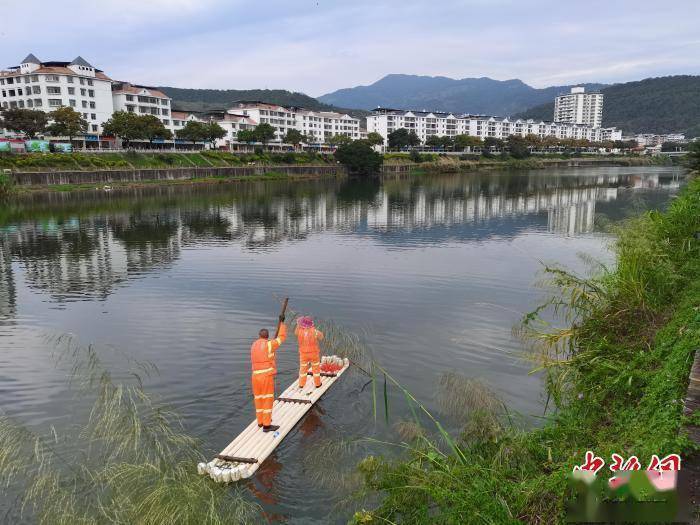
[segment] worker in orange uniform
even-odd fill
[[[311,368],[316,389],[321,386],[320,365],[320,350],[318,342],[324,338],[323,333],[315,328],[312,317],[300,317],[297,322],[297,327],[295,331],[299,344],[300,365],[299,374],[299,388],[302,389],[306,383],[308,369]]]
[[[276,366],[276,351],[285,340],[287,335],[287,328],[284,322],[284,316],[279,316],[279,336],[270,341],[268,329],[260,329],[259,338],[251,345],[252,379],[252,386],[258,426],[263,428],[264,432],[274,431],[280,428],[276,425],[272,425],[272,411],[275,393],[274,380],[277,371]]]

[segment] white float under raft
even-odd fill
[[[349,367],[349,361],[335,356],[324,356],[321,362],[337,364],[341,368],[333,373],[321,372],[321,387],[316,388],[312,376],[308,377],[304,388],[300,390],[296,379],[273,403],[272,424],[280,426],[278,431],[264,433],[255,420],[210,462],[197,464],[198,472],[203,475],[207,474],[216,482],[228,483],[251,477],[285,437],[310,409]]]

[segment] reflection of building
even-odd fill
[[[6,318],[14,316],[16,308],[16,287],[12,267],[12,258],[10,253],[2,243],[0,243],[0,322]]]

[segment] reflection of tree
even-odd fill
[[[181,221],[186,230],[183,234],[183,238],[190,242],[197,242],[210,239],[229,240],[232,238],[231,231],[231,220],[224,215],[220,206],[214,209],[194,210],[189,210],[181,212]]]
[[[129,216],[128,218],[111,222],[111,228],[115,239],[122,242],[127,255],[127,272],[142,272],[158,267],[168,266],[180,256],[180,242],[178,236],[180,218],[173,213],[161,213],[139,213]]]
[[[7,248],[7,240],[5,236],[0,234],[0,271],[0,323],[7,319],[15,318],[16,310],[16,286],[12,266],[12,257],[10,252]]]

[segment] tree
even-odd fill
[[[290,129],[286,134],[284,138],[284,142],[294,145],[296,147],[303,142],[308,142],[307,137],[297,129]]]
[[[685,162],[690,169],[694,171],[700,171],[700,140],[696,139],[688,144],[687,149],[688,152],[685,158]]]
[[[204,125],[203,131],[204,141],[210,144],[213,149],[216,141],[226,136],[226,130],[221,127],[216,121],[211,121]]]
[[[206,131],[204,123],[197,121],[188,121],[184,127],[176,131],[176,136],[181,139],[191,141],[193,144],[198,141],[202,142],[206,140]]]
[[[661,152],[677,152],[685,150],[685,144],[678,142],[671,141],[667,141],[661,144]]]
[[[384,143],[384,139],[381,134],[380,134],[376,132],[369,132],[366,139],[367,143],[371,146],[376,146],[385,144]]]
[[[531,148],[538,149],[542,147],[543,143],[542,139],[538,135],[534,134],[527,134],[524,138],[525,144]]]
[[[447,149],[453,147],[454,143],[452,138],[448,136],[431,135],[426,141],[424,145],[440,149]]]
[[[394,149],[403,149],[414,146],[420,145],[420,140],[414,131],[409,132],[406,128],[399,128],[388,135],[389,148]]]
[[[239,142],[252,143],[257,142],[257,136],[254,130],[239,130],[237,134],[237,139]]]
[[[348,144],[352,142],[352,138],[346,135],[342,134],[337,134],[332,136],[327,139],[327,143],[331,145],[338,146]]]
[[[85,132],[88,128],[88,122],[82,117],[80,113],[67,106],[58,109],[50,113],[50,117],[53,122],[46,128],[47,132],[54,136],[67,136],[70,141],[77,135]]]
[[[464,134],[454,136],[454,149],[460,151],[464,151],[468,147],[483,147],[483,142],[480,137],[477,137]]]
[[[269,124],[265,123],[262,123],[257,125],[254,131],[257,141],[266,144],[275,138],[275,128]]]
[[[39,133],[43,132],[46,127],[48,119],[48,115],[42,111],[18,108],[10,108],[2,111],[2,127],[25,135],[29,138],[33,138]]]
[[[373,175],[378,173],[383,161],[383,156],[376,152],[367,140],[356,140],[338,147],[335,152],[335,159],[347,168],[349,173],[355,175]]]
[[[153,115],[144,115],[137,117],[139,120],[138,125],[142,128],[143,138],[148,139],[151,143],[156,139],[163,139],[163,140],[172,138],[172,132],[166,128],[160,119]]]
[[[486,137],[484,140],[484,146],[487,150],[491,150],[493,148],[497,149],[501,149],[504,147],[505,143],[503,140],[495,137]]]
[[[520,159],[527,158],[530,154],[530,152],[526,138],[516,135],[509,135],[506,142],[510,154],[513,158]]]
[[[146,137],[143,121],[134,113],[122,111],[114,112],[111,118],[104,123],[103,128],[103,134],[108,135],[112,135],[120,138],[126,143],[127,147],[131,140],[145,139]]]

